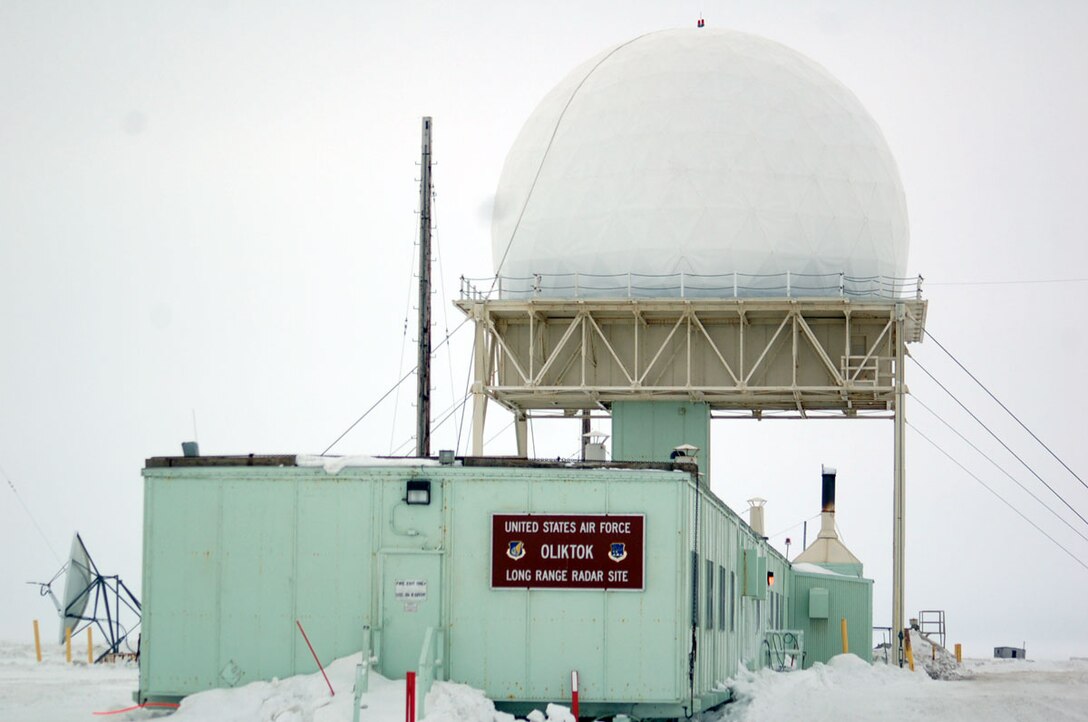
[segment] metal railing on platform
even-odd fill
[[[461,277],[460,297],[464,300],[489,300],[493,299],[526,300],[536,298],[693,298],[844,298],[898,300],[921,299],[923,277],[849,276],[843,273],[819,274],[786,272],[773,274],[706,274],[679,272],[668,274],[593,274],[585,273],[535,274],[531,276],[498,276],[478,278]]]
[[[941,647],[947,647],[946,640],[946,633],[945,614],[944,610],[920,610],[918,618],[918,628],[921,633],[930,636],[936,636],[939,640]]]

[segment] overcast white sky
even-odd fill
[[[1088,344],[1076,325],[1088,282],[955,286],[967,282],[1088,278],[1084,210],[1088,187],[1088,4],[1073,2],[554,2],[548,3],[0,2],[0,465],[16,489],[0,489],[0,637],[29,641],[35,616],[54,634],[53,610],[26,581],[50,578],[78,528],[102,569],[139,588],[143,459],[176,453],[197,430],[203,453],[319,453],[414,363],[403,332],[417,222],[419,117],[434,116],[439,264],[437,334],[461,321],[450,305],[460,277],[491,274],[489,208],[505,153],[537,101],[574,66],[610,45],[655,29],[692,26],[701,10],[709,25],[753,32],[789,45],[822,64],[854,91],[883,129],[901,170],[913,227],[909,269],[926,277],[930,330],[1082,476],[1088,475],[1081,373]],[[994,645],[1027,643],[1030,655],[1088,655],[1082,600],[1088,597],[1088,572],[909,431],[907,610],[946,609],[951,639],[982,656]],[[766,496],[768,531],[784,530],[818,511],[820,463],[840,469],[839,527],[875,582],[876,625],[890,616],[891,422],[717,422],[714,428],[714,489],[738,510],[749,496]],[[1088,490],[1028,443],[928,341],[910,351],[982,417],[1086,517]],[[1088,543],[1052,518],[914,402],[909,419],[1086,561]],[[386,453],[412,437],[411,387],[407,385],[333,449],[341,453]],[[915,367],[908,367],[910,388],[1041,497],[1050,493],[991,441]],[[437,413],[463,395],[470,340],[464,331],[435,364]],[[541,422],[534,431],[540,455],[570,454],[578,447],[576,426]],[[436,448],[457,445],[453,423],[436,430]],[[489,449],[512,452],[509,431]],[[493,433],[508,423],[500,411],[491,415]],[[801,528],[788,530],[798,552]]]

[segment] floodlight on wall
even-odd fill
[[[429,505],[431,500],[431,482],[428,480],[407,480],[405,502],[409,505]]]

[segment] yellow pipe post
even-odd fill
[[[910,628],[908,627],[904,629],[904,645],[906,657],[911,671],[915,671],[914,660],[911,643]]]
[[[846,618],[844,616],[841,620],[842,653],[844,654],[849,653],[848,632],[848,626]]]
[[[93,640],[92,627],[88,625],[87,630],[87,659],[89,665],[94,663],[93,654]]]
[[[962,645],[959,643],[955,643],[955,654],[956,660],[958,664],[962,664]]]
[[[71,632],[71,627],[65,626],[66,648],[66,662],[71,664],[72,660]]]
[[[37,661],[40,663],[42,662],[42,656],[40,640],[39,626],[39,622],[36,618],[33,622],[34,637]]]

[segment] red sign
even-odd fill
[[[639,590],[644,589],[644,516],[630,514],[492,514],[491,584],[493,588]]]

